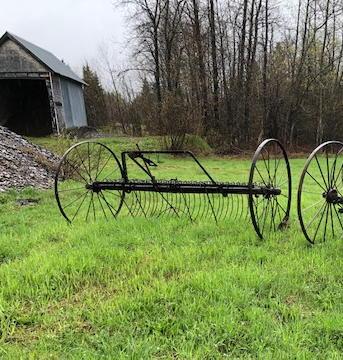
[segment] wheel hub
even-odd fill
[[[338,202],[340,198],[336,189],[331,189],[325,193],[323,193],[323,197],[327,199],[325,200],[329,203],[336,203]]]
[[[95,182],[94,182],[90,184],[86,184],[85,188],[88,190],[89,190],[95,193],[100,193],[101,191],[101,189],[99,185]]]

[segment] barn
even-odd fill
[[[51,53],[7,31],[0,39],[0,124],[21,135],[34,136],[42,136],[54,133],[59,133],[65,129],[87,126],[87,121],[83,90],[86,84],[66,64]]]

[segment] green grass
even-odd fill
[[[95,358],[122,359],[219,359],[223,358],[260,359],[341,359],[343,349],[342,242],[334,241],[310,247],[300,232],[295,213],[295,198],[293,198],[292,223],[289,229],[262,241],[257,238],[251,224],[228,220],[217,225],[213,221],[194,223],[173,218],[152,219],[119,217],[117,221],[107,222],[103,219],[93,223],[68,226],[59,214],[52,191],[27,190],[20,193],[9,192],[0,196],[0,358],[11,359],[90,359]],[[201,160],[218,180],[246,180],[250,165],[250,160],[209,157]],[[162,159],[160,163],[166,175],[197,179],[200,175],[187,159]],[[137,140],[123,139],[105,139],[115,150],[133,147]],[[305,159],[294,159],[292,163],[295,188]],[[21,207],[14,201],[21,198],[34,198],[40,200],[38,205]],[[50,139],[40,139],[39,143],[61,151],[63,146]],[[156,147],[156,140],[142,140],[142,148]]]

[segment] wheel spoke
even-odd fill
[[[333,206],[335,212],[341,227],[341,230],[343,230],[343,226],[342,222],[340,218],[340,215],[337,210],[335,206]]]
[[[112,154],[110,154],[110,155],[106,162],[98,174],[98,178],[100,175],[107,165],[112,156]]]
[[[260,172],[257,166],[255,164],[255,168],[259,174],[260,177],[265,186],[268,186]]]
[[[265,225],[268,212],[269,204],[270,203],[268,199],[267,203],[267,207],[264,217],[263,222],[262,233],[263,235]]]
[[[271,200],[271,209],[272,207],[271,213],[271,217],[270,232],[272,229],[272,227],[274,227],[274,231],[276,231],[275,222],[275,220],[274,215],[275,217],[274,211],[275,209],[274,208],[275,202],[273,198]]]
[[[314,236],[313,241],[315,242],[317,234],[323,219],[325,212],[326,209],[328,205],[326,202],[325,206],[324,211],[323,211],[319,222]]]
[[[113,213],[112,208],[116,213],[116,209],[114,209],[112,205],[108,202],[102,193],[101,191],[100,194],[100,195],[105,202],[111,213],[112,213],[113,217],[116,217],[116,215],[117,214]]]
[[[311,226],[313,222],[317,217],[319,213],[323,210],[323,206],[324,208],[326,204],[327,204],[325,200],[324,202],[320,208],[315,214],[311,220],[306,227],[307,228]]]
[[[276,185],[276,177],[277,171],[279,167],[281,160],[281,158],[279,158],[277,164],[276,163],[276,157],[275,160],[275,167],[274,171],[273,184],[275,183]],[[284,181],[286,182],[289,180]],[[280,184],[279,186],[281,186]]]
[[[65,210],[67,208],[79,200],[86,194],[88,193],[88,190],[87,190],[81,194],[78,198],[73,200],[72,202],[65,206],[64,207]]]
[[[330,188],[333,188],[334,184],[335,175],[337,162],[338,156],[341,150],[338,153],[337,151],[334,159],[334,160],[332,169],[330,177]]]
[[[88,164],[89,174],[91,182],[94,180],[92,180],[91,171],[90,156],[90,150],[89,141],[87,144],[88,160]]]
[[[332,204],[329,205],[330,212],[331,222],[332,236],[335,237],[334,230],[333,216],[332,213],[332,206],[335,206]]]
[[[269,161],[269,151],[268,154],[268,167],[266,161],[264,157],[263,152],[261,152],[261,155],[263,159],[263,162],[267,171],[269,181],[269,185],[272,181],[270,176]]]
[[[93,213],[94,221],[96,221],[96,215],[95,206],[94,197],[94,193],[92,193],[92,203]]]
[[[102,203],[101,200],[101,199],[98,193],[96,194],[101,208],[105,217],[106,220],[108,220],[107,215],[104,208]]]
[[[78,170],[74,165],[70,163],[70,161],[66,159],[66,161],[83,180],[87,183],[89,182]]]
[[[277,198],[275,198],[277,206],[278,215],[279,215],[278,227],[279,229],[284,219],[280,211],[280,206],[278,202]]]
[[[306,172],[319,186],[320,187],[324,190],[322,191],[328,191],[312,176],[307,170]]]
[[[343,165],[342,165],[339,171],[337,176],[334,181],[334,187],[338,188],[337,182],[339,179],[341,172],[342,174]]]
[[[97,181],[98,177],[98,173],[99,169],[100,161],[103,147],[101,146],[99,147],[98,156],[97,165],[96,169],[96,173],[94,181]]]
[[[275,198],[278,205],[285,214],[286,216],[287,212],[279,202],[278,202],[277,198]]]
[[[80,190],[84,190],[87,188],[84,186],[82,187],[69,189],[59,190],[60,193],[74,191]]]
[[[314,157],[315,159],[321,174],[323,180],[326,187],[327,190],[328,188],[328,186],[325,179],[322,169],[318,160],[317,156],[315,155]]]
[[[117,164],[116,167],[107,175],[102,178],[106,180],[112,180],[110,179],[110,175],[111,175],[118,171],[119,167]]]
[[[86,217],[86,223],[88,220],[88,218],[91,207],[91,205],[93,198],[94,194],[92,191],[91,196],[87,212]]]
[[[328,217],[330,205],[329,204],[327,205],[326,216],[324,228],[324,232],[323,239],[325,242],[326,236],[326,232],[328,220]]]
[[[86,192],[86,193],[82,201],[73,217],[71,221],[75,221],[74,220],[79,212],[89,192]]]
[[[328,153],[327,148],[325,152],[326,158],[326,162],[327,172],[327,176],[328,190],[330,187],[330,177],[329,164]]]
[[[83,159],[80,154],[78,150],[78,148],[76,145],[75,149],[78,155],[85,170],[87,175],[88,175],[90,181],[91,181],[91,177],[90,173],[89,173],[87,168],[85,164],[84,163]]]
[[[322,192],[318,193],[319,192],[314,192],[302,190],[302,193],[313,194],[314,195],[318,195],[316,196],[321,195],[322,197]]]
[[[304,212],[305,212],[310,209],[314,207],[323,201],[323,198],[321,199],[317,202],[313,204],[302,210]]]

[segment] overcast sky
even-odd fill
[[[54,53],[58,58],[62,59],[78,72],[86,61],[93,62],[99,53],[99,47],[105,44],[115,50],[114,62],[121,65],[127,61],[128,53],[124,51],[126,42],[125,16],[124,10],[113,7],[113,0],[8,0],[0,0],[1,7],[0,16],[0,36],[7,30]]]

